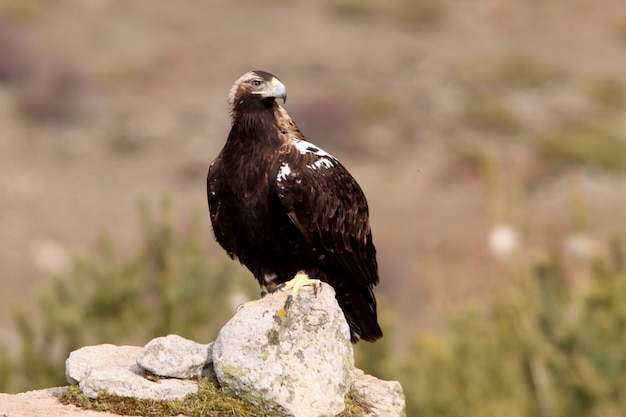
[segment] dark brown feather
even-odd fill
[[[272,98],[254,92],[254,79],[275,85],[271,73],[253,72],[243,76],[232,88],[229,100],[232,128],[224,147],[211,166],[207,180],[208,201],[213,229],[217,240],[230,256],[238,258],[254,275],[257,280],[271,291],[301,270],[329,284],[335,289],[337,299],[350,326],[352,341],[361,339],[373,341],[383,336],[377,321],[376,303],[372,288],[379,282],[375,248],[373,244],[366,199],[355,179],[335,158],[308,142],[283,108]]]

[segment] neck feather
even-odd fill
[[[231,114],[232,129],[229,136],[229,140],[233,139],[239,142],[254,145],[281,144],[281,139],[279,133],[278,121],[275,119],[278,113],[279,105],[273,100],[241,100],[234,108]]]

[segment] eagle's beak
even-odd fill
[[[277,98],[281,98],[283,101],[284,104],[286,101],[287,96],[287,92],[286,88],[283,83],[281,83],[278,79],[274,77],[271,81],[271,91],[270,96]]]

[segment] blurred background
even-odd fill
[[[69,351],[90,343],[145,344],[152,338],[174,332],[207,344],[242,302],[259,296],[254,278],[237,263],[229,260],[213,240],[206,203],[205,179],[208,166],[224,143],[230,128],[225,102],[231,84],[247,70],[262,68],[280,77],[290,93],[285,106],[308,139],[338,157],[359,181],[369,200],[372,227],[379,256],[381,282],[376,291],[385,339],[375,344],[357,344],[357,366],[381,378],[401,380],[411,416],[626,416],[626,282],[624,241],[626,234],[626,3],[620,0],[288,0],[132,1],[110,0],[0,0],[0,391],[13,392],[64,384],[64,361]]]

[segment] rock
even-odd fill
[[[141,347],[130,346],[96,345],[81,348],[71,353],[66,361],[66,379],[73,384],[79,383],[80,390],[91,398],[98,398],[98,391],[105,391],[111,394],[123,396],[158,400],[181,399],[192,393],[196,393],[198,389],[196,382],[176,379],[162,379],[157,383],[144,378],[145,371],[137,365],[137,359],[142,351]]]
[[[140,372],[136,364],[136,359],[142,348],[134,346],[117,346],[110,344],[101,344],[103,345],[87,346],[71,352],[65,364],[66,368],[66,379],[71,384],[76,384],[80,382],[92,368],[107,367],[123,367],[133,371]]]
[[[120,396],[154,400],[182,399],[198,391],[198,382],[186,379],[209,375],[213,365],[219,382],[224,392],[260,406],[269,411],[276,411],[298,417],[310,417],[322,415],[336,415],[344,410],[344,398],[350,386],[358,391],[369,406],[365,416],[405,416],[405,400],[400,383],[393,381],[381,381],[354,368],[353,354],[348,325],[336,301],[333,288],[325,284],[316,295],[311,287],[304,287],[295,297],[288,311],[283,310],[288,293],[277,292],[253,303],[246,304],[222,329],[216,341],[205,345],[174,335],[153,339],[145,347],[102,345],[83,347],[71,353],[66,361],[66,378],[71,383],[78,383],[82,392],[94,399],[103,391]],[[145,377],[147,372],[166,378],[155,381]]]
[[[315,295],[312,287],[305,287],[295,296],[289,311],[283,309],[288,293],[279,291],[255,302],[247,304],[221,329],[213,348],[213,358],[216,374],[222,388],[225,392],[266,408],[300,417],[339,414],[344,408],[344,397],[351,384],[353,365],[353,353],[348,327],[343,314],[336,301],[334,290],[324,283],[321,290]]]
[[[137,365],[155,375],[174,378],[191,378],[203,376],[215,377],[212,362],[212,343],[204,345],[200,344],[177,335],[167,335],[169,336],[156,338],[149,342],[141,351],[137,359]]]
[[[352,387],[358,392],[369,405],[369,412],[365,413],[363,417],[402,417],[406,416],[405,403],[405,397],[402,387],[398,381],[384,381],[369,375],[365,375],[362,370],[355,368],[353,375],[353,383]]]
[[[190,394],[197,393],[198,389],[197,383],[193,381],[174,379],[163,379],[156,382],[151,381],[125,367],[100,367],[98,368],[92,368],[80,382],[79,387],[84,394],[94,399],[98,397],[100,391],[106,391],[107,393],[125,397],[133,397],[143,399],[164,400],[183,399]]]

